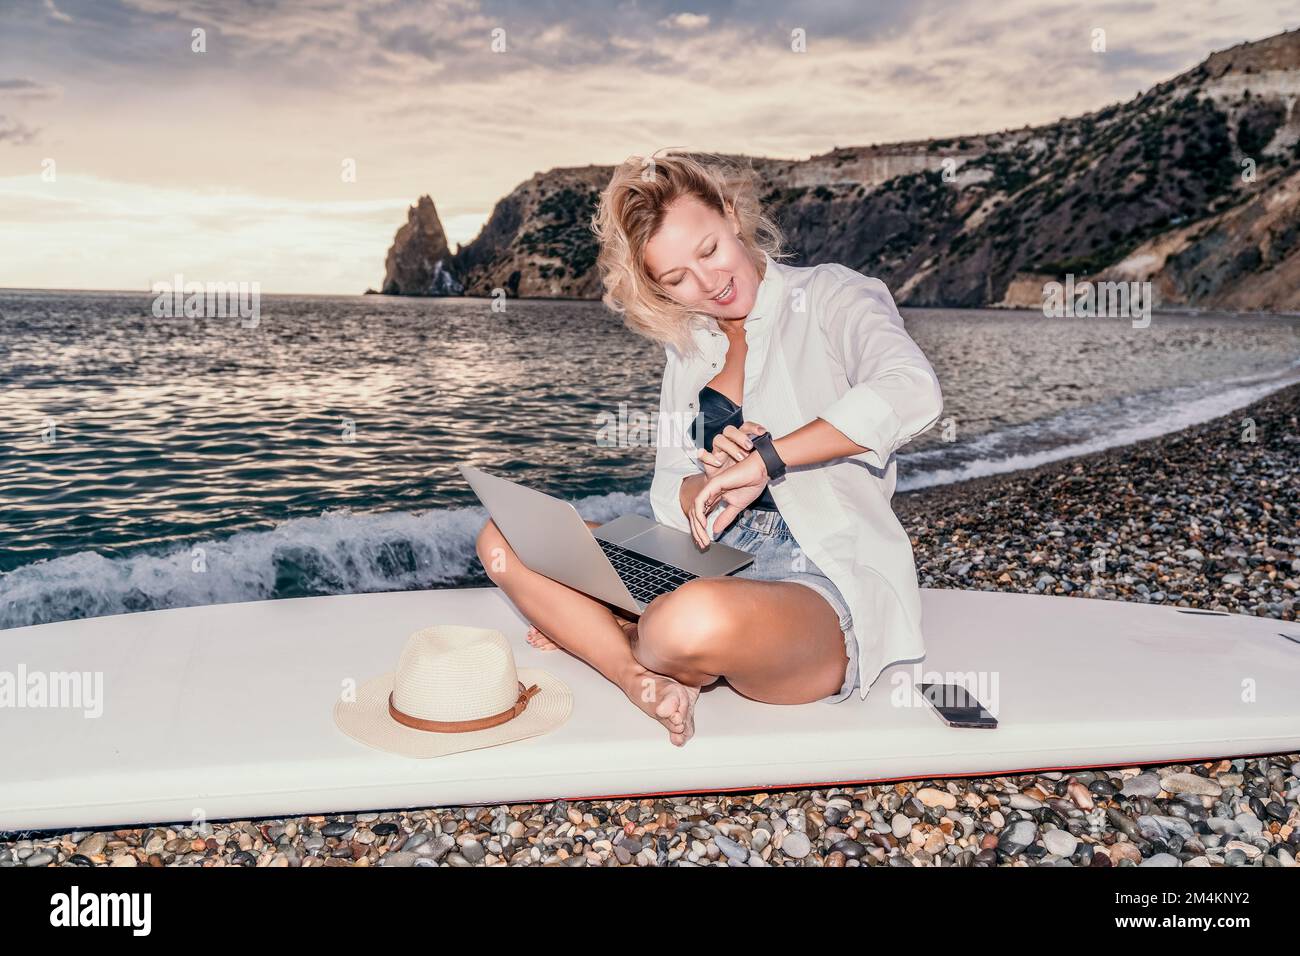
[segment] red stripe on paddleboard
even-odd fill
[[[545,800],[511,802],[550,802],[555,799],[562,799],[568,802],[583,800],[603,800],[636,797],[745,792],[793,789],[818,789],[909,780],[921,780],[955,778],[981,778],[1061,770],[1074,770],[1110,767],[1153,766],[1162,762],[1147,761],[1142,764],[1112,763],[1054,766],[971,773],[932,774],[920,776],[913,775],[840,781],[831,781],[743,786],[739,787],[664,791],[629,792],[584,796],[549,798]],[[1272,756],[1273,752],[1240,753],[1199,758],[1179,758],[1167,762],[1175,764],[1192,764],[1216,760],[1260,756]]]

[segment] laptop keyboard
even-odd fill
[[[602,539],[596,539],[632,595],[638,600],[647,604],[657,596],[671,591],[698,576]]]

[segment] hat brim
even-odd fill
[[[391,672],[369,680],[359,686],[355,702],[339,700],[334,705],[334,721],[341,731],[366,746],[406,757],[426,758],[490,747],[546,733],[562,725],[570,715],[572,708],[572,692],[566,684],[542,669],[517,668],[518,679],[527,687],[537,683],[540,691],[529,699],[527,706],[520,715],[494,727],[468,732],[435,732],[419,730],[399,723],[388,713],[388,697],[394,686],[396,673]]]

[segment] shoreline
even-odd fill
[[[216,822],[205,831],[167,826],[0,834],[0,866],[314,866],[635,865],[832,866],[1295,866],[1300,850],[1300,752],[1193,763],[1043,772],[993,777],[948,777],[845,787],[550,803],[410,809]],[[1025,469],[895,494],[893,507],[911,537],[921,586],[1014,591],[1169,604],[1295,620],[1300,571],[1300,383],[1210,421],[1136,443]],[[1243,418],[1254,421],[1254,441],[1243,441]]]
[[[1015,471],[895,494],[893,508],[911,537],[921,586],[1064,594],[1223,610],[1295,621],[1300,583],[1300,386],[1295,383],[1217,418],[1143,441]],[[1245,419],[1254,421],[1254,442],[1243,441]],[[1098,574],[1088,560],[1105,557],[1105,569]]]

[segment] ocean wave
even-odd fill
[[[475,540],[488,515],[481,506],[434,510],[416,514],[399,512],[355,514],[349,509],[334,509],[315,517],[288,519],[269,531],[240,532],[223,539],[199,540],[158,553],[144,553],[112,558],[90,551],[32,563],[0,576],[0,629],[149,610],[317,595],[360,593],[454,586],[483,576],[475,550]],[[617,492],[574,501],[575,508],[585,520],[605,521],[630,512],[651,516],[648,497]]]

